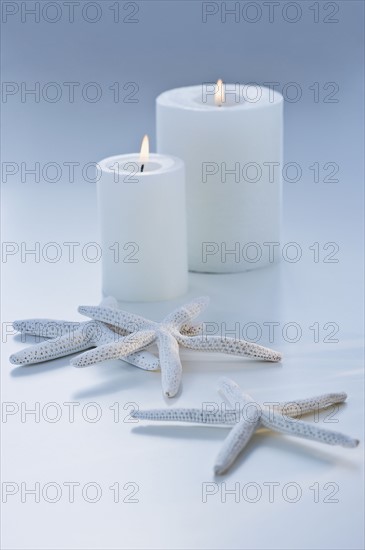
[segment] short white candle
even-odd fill
[[[147,154],[141,150],[141,154],[129,154],[110,157],[100,161],[101,176],[98,182],[98,198],[102,248],[103,294],[115,296],[119,301],[154,301],[171,299],[187,291],[186,209],[184,166],[180,159],[165,155],[151,154],[147,161]]]
[[[176,155],[184,160],[186,169],[189,268],[194,271],[217,272],[237,272],[263,266],[272,262],[269,247],[276,246],[263,243],[280,243],[283,100],[281,94],[267,88],[228,84],[224,85],[219,80],[216,85],[187,87],[166,91],[157,98],[157,152]]]

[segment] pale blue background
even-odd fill
[[[286,23],[280,13],[288,2],[281,2],[274,23],[268,23],[267,8],[258,23],[234,22],[231,16],[224,25],[218,15],[209,17],[206,25],[201,22],[202,3],[195,1],[138,1],[139,11],[135,16],[140,23],[112,23],[111,2],[102,0],[102,19],[94,24],[84,22],[80,12],[83,1],[75,11],[75,23],[66,22],[67,11],[63,8],[61,20],[54,24],[45,22],[33,23],[31,16],[24,25],[18,16],[9,17],[8,23],[3,25],[3,81],[34,83],[76,81],[82,84],[96,80],[103,88],[103,98],[94,105],[83,101],[78,91],[76,101],[71,106],[66,100],[66,93],[59,103],[34,103],[32,97],[24,104],[20,103],[18,94],[3,105],[3,131],[7,138],[3,144],[3,160],[19,162],[78,161],[82,164],[96,161],[108,155],[137,150],[143,133],[148,133],[155,148],[154,100],[159,93],[168,88],[217,80],[255,82],[277,81],[283,84],[294,81],[304,90],[300,102],[285,105],[285,160],[300,162],[304,168],[316,161],[322,163],[333,161],[340,165],[340,184],[315,186],[303,179],[300,183],[285,186],[285,226],[310,210],[310,224],[331,231],[331,240],[343,238],[345,233],[350,237],[347,246],[353,246],[352,238],[360,233],[361,201],[358,194],[362,188],[363,116],[363,1],[337,1],[339,23],[323,23],[323,17],[331,13],[325,2],[319,2],[321,22],[313,23],[312,2],[301,1],[302,18],[296,23]],[[140,90],[137,104],[114,103],[108,87],[115,82],[137,82]],[[333,81],[339,85],[338,104],[313,103],[313,92],[307,88],[315,82],[323,83]],[[121,7],[121,18],[130,11]]]

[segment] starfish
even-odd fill
[[[269,361],[280,361],[281,357],[280,353],[247,341],[208,335],[203,336],[201,327],[199,330],[201,335],[190,335],[182,334],[182,327],[189,323],[203,311],[207,305],[209,300],[205,297],[201,297],[175,310],[159,323],[144,318],[124,311],[100,306],[80,306],[78,311],[83,314],[95,320],[106,323],[124,330],[133,331],[130,335],[116,342],[106,344],[82,354],[71,361],[75,367],[84,367],[101,361],[125,356],[142,349],[156,341],[159,352],[160,365],[162,377],[162,386],[164,394],[168,397],[174,397],[179,389],[182,377],[182,367],[179,354],[179,345],[193,350],[221,352],[241,356],[248,356]]]
[[[244,448],[257,429],[264,427],[282,433],[322,442],[331,445],[340,445],[344,447],[356,447],[359,441],[341,433],[321,428],[309,423],[294,418],[299,417],[303,414],[325,408],[336,403],[343,403],[347,397],[345,392],[326,394],[315,397],[287,402],[272,404],[272,407],[260,406],[248,395],[243,393],[238,385],[233,381],[227,378],[221,378],[218,388],[233,409],[208,412],[203,409],[173,409],[135,410],[131,415],[137,419],[145,419],[157,421],[171,421],[212,424],[224,424],[232,428],[224,442],[215,462],[214,470],[215,474],[222,474],[226,472]]]
[[[128,330],[120,329],[98,321],[72,322],[61,320],[39,319],[13,321],[13,328],[24,334],[48,338],[48,340],[28,347],[10,356],[10,363],[17,365],[27,365],[47,361],[86,350],[91,347],[114,343],[129,334]],[[147,351],[141,351],[121,358],[127,362],[144,370],[160,370],[159,359],[153,354]],[[117,301],[111,296],[102,301],[101,305],[108,306],[113,309],[118,309]],[[196,334],[200,327],[186,326],[181,327],[184,334]]]

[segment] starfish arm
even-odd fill
[[[33,319],[17,320],[12,323],[14,329],[24,334],[27,334],[35,336],[40,336],[46,338],[54,338],[60,336],[66,335],[80,327],[80,322],[72,322],[64,320],[55,320],[44,318],[37,318]]]
[[[214,470],[215,474],[221,475],[228,470],[246,445],[256,429],[260,425],[260,420],[253,421],[251,420],[243,419],[232,428],[224,441],[223,445],[215,461]]]
[[[24,365],[37,363],[47,361],[85,350],[93,345],[88,336],[81,328],[79,328],[71,334],[68,334],[30,346],[10,356],[10,363],[17,365]]]
[[[153,342],[155,338],[155,331],[145,330],[122,338],[118,341],[102,345],[83,354],[71,360],[71,364],[76,367],[85,367],[100,362],[111,359],[125,358],[135,352],[141,350]]]
[[[117,300],[112,296],[108,296],[104,298],[100,302],[99,306],[102,307],[120,310],[118,304]],[[106,327],[116,333],[123,336],[129,335],[131,331],[111,325],[106,324],[105,322]]]
[[[137,410],[130,414],[131,416],[138,419],[143,419],[157,421],[167,421],[184,422],[204,424],[220,424],[218,425],[227,424],[232,425],[234,422],[234,413],[225,412],[217,411],[219,412],[210,413],[202,409],[195,408],[191,409],[185,409],[180,408],[176,409],[166,409],[144,410]]]
[[[358,445],[359,441],[339,432],[329,430],[321,428],[309,423],[298,420],[293,420],[285,416],[278,414],[274,414],[270,416],[266,413],[263,413],[261,417],[262,424],[266,427],[285,434],[288,434],[332,445],[338,445],[351,448]]]
[[[144,370],[153,371],[159,370],[160,366],[158,358],[153,354],[144,350],[142,351],[138,351],[127,356],[121,356],[120,359],[125,361]],[[120,336],[125,336],[130,334],[121,329],[113,330],[115,327],[96,321],[90,321],[90,325],[93,326],[97,325],[99,328],[98,337],[95,342],[96,346],[102,346],[106,344],[112,344],[118,342],[123,341]],[[85,323],[86,326],[89,323]]]
[[[189,349],[201,351],[208,351],[217,352],[240,356],[247,356],[268,361],[277,362],[281,360],[281,354],[275,351],[253,343],[248,342],[244,340],[237,340],[233,338],[222,338],[219,336],[204,336],[186,337],[181,334],[178,338],[180,344]]]
[[[34,318],[30,319],[17,320],[12,323],[14,329],[22,333],[47,338],[54,338],[69,334],[71,332],[81,327],[82,323],[75,321],[57,320],[46,318]],[[118,304],[115,298],[110,296],[103,299],[100,304],[105,307],[118,308]],[[120,330],[119,328],[118,333],[123,333],[125,335],[129,332]]]
[[[13,327],[22,333],[54,339],[27,348],[11,356],[10,361],[14,364],[21,365],[31,364],[51,360],[55,358],[82,351],[96,344],[101,345],[116,341],[117,335],[126,335],[130,333],[122,329],[113,330],[112,325],[108,326],[94,321],[81,323],[62,320],[54,320],[42,318],[32,319],[14,321]],[[123,358],[126,362],[145,370],[159,370],[159,362],[157,357],[148,351],[142,351]],[[62,349],[61,355],[56,353]],[[62,335],[66,338],[61,339]],[[93,342],[96,338],[97,342]]]
[[[134,332],[143,329],[152,324],[152,323],[137,315],[117,309],[98,306],[80,306],[78,309],[79,313],[88,317],[125,330],[129,332]]]
[[[108,329],[121,336],[126,336],[130,334],[131,334],[131,332],[125,329],[120,328],[106,323],[103,323]]]
[[[99,306],[111,308],[115,309],[119,309],[118,303],[115,297],[111,296],[107,296],[103,298],[100,303]]]
[[[179,352],[179,346],[175,338],[167,331],[160,330],[157,334],[157,344],[159,352],[160,365],[162,378],[162,385],[163,393],[168,397],[174,397],[178,391],[181,383],[182,375],[182,367]]]
[[[235,407],[238,404],[243,406],[246,402],[253,401],[248,396],[244,395],[240,387],[232,380],[226,377],[221,377],[218,382],[218,390],[228,402],[231,407]]]
[[[155,371],[160,370],[160,364],[159,360],[155,355],[150,352],[143,350],[144,351],[139,351],[131,354],[125,357],[119,357],[119,359],[123,360],[141,369],[148,371]]]
[[[346,392],[335,393],[325,394],[310,398],[294,400],[293,401],[283,402],[273,406],[273,411],[295,418],[313,411],[326,408],[334,404],[341,403],[346,400],[347,396]]]
[[[175,328],[179,328],[183,325],[189,322],[193,319],[197,317],[207,306],[209,302],[209,298],[204,296],[198,298],[179,308],[175,310],[163,319],[163,324],[172,324]]]
[[[187,323],[182,326],[180,330],[181,334],[188,337],[197,336],[202,333],[203,328],[203,324],[202,323],[194,325],[189,324]]]

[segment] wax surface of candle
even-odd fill
[[[214,272],[232,272],[248,270],[268,265],[273,261],[269,251],[280,244],[283,99],[280,94],[263,87],[256,90],[240,85],[226,84],[223,96],[224,102],[217,105],[214,93],[205,93],[201,85],[171,90],[163,93],[157,99],[157,147],[159,152],[178,156],[185,161],[187,180],[187,210],[189,267],[192,271]]]
[[[142,173],[140,154],[111,157],[100,162],[102,176],[98,183],[98,198],[103,256],[103,293],[114,296],[121,301],[150,301],[170,299],[186,292],[187,286],[186,214],[184,166],[182,160],[162,155],[151,154],[148,159],[144,158],[144,169]]]

